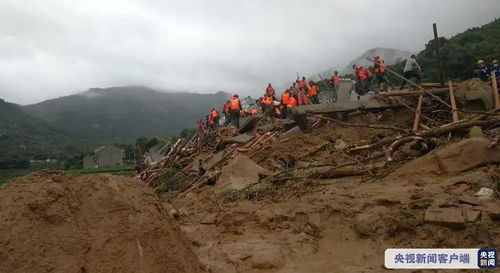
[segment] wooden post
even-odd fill
[[[452,112],[453,122],[457,122],[459,120],[458,113],[456,110],[457,109],[456,104],[453,88],[452,82],[450,80],[449,82],[449,88],[451,107]]]
[[[444,73],[441,58],[439,50],[440,45],[439,42],[436,23],[433,23],[434,39],[433,44],[436,57],[437,65],[438,73],[439,71],[440,81],[441,87],[444,87]]]
[[[493,94],[495,106],[495,109],[500,108],[500,100],[498,90],[497,82],[496,78],[495,71],[493,71],[491,72],[492,86]]]
[[[419,98],[417,106],[415,113],[415,118],[413,126],[413,130],[414,132],[418,131],[418,127],[420,122],[421,108],[422,107],[423,95],[420,95]]]

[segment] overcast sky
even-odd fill
[[[487,23],[500,16],[500,1],[496,0],[348,0],[297,1],[287,0],[187,0],[177,1],[137,0],[0,0],[0,98],[21,104],[34,103],[47,99],[80,92],[92,87],[106,87],[128,85],[142,85],[163,89],[198,92],[214,92],[220,90],[244,94],[261,93],[268,81],[279,85],[294,79],[297,72],[304,75],[314,75],[332,66],[341,67],[371,47],[391,47],[415,52],[421,50],[432,35],[432,23],[437,22],[440,35],[448,37],[469,28]]]

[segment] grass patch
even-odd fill
[[[78,176],[86,175],[91,174],[105,174],[105,173],[109,174],[125,176],[132,176],[134,172],[134,168],[133,164],[128,166],[122,166],[105,168],[91,169],[74,169],[66,170],[65,172],[69,174],[72,174]]]
[[[180,166],[173,166],[162,170],[159,176],[160,184],[161,185],[156,191],[157,195],[162,195],[174,192],[180,190],[185,187],[188,183],[189,179],[181,170]]]

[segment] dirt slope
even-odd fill
[[[74,273],[115,272],[119,273],[132,272],[152,273],[169,272],[203,272],[196,258],[183,241],[177,230],[169,221],[166,213],[151,189],[136,180],[105,175],[76,178],[58,173],[40,172],[16,179],[0,189],[0,272],[11,273],[42,272]]]

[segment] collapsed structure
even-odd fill
[[[500,109],[489,86],[472,82],[452,84],[447,88],[420,89],[412,91],[390,91],[364,95],[359,102],[339,98],[340,103],[301,106],[295,109],[291,120],[272,120],[258,116],[244,119],[239,129],[228,127],[188,140],[182,138],[169,148],[164,157],[141,171],[137,177],[164,195],[185,236],[191,241],[201,262],[214,272],[325,272],[382,271],[383,251],[389,247],[482,247],[499,245],[500,231],[499,171],[500,155],[499,137]],[[340,93],[348,96],[349,84],[343,82]],[[479,89],[488,90],[489,94],[477,96]],[[354,257],[362,256],[362,264]]]

